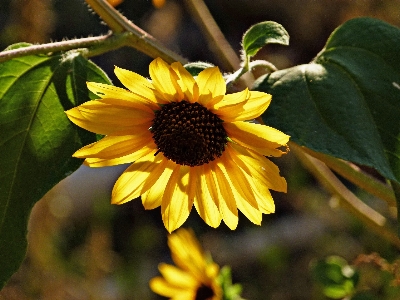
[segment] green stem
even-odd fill
[[[386,201],[389,206],[396,207],[396,201],[393,190],[387,185],[377,180],[371,176],[363,172],[355,165],[339,159],[320,153],[316,152],[302,146],[302,150],[325,163],[329,168],[333,170],[340,175],[356,185],[361,188],[373,195],[381,199]]]
[[[177,61],[183,63],[187,63],[187,60],[159,43],[156,39],[130,21],[107,2],[103,0],[86,0],[87,3],[100,17],[109,27],[113,32],[117,33],[126,32],[130,33],[129,37],[126,45],[134,48],[153,58],[159,57],[169,63]]]
[[[397,233],[400,238],[400,215],[399,211],[400,203],[400,185],[398,182],[392,181],[391,180],[391,184],[396,198],[397,204]]]
[[[185,2],[187,5],[195,20],[203,31],[208,41],[210,48],[218,57],[223,68],[228,71],[235,70],[240,67],[240,60],[220,29],[204,2],[201,0],[186,0]]]
[[[67,51],[74,49],[85,48],[89,48],[87,56],[94,56],[115,49],[119,48],[125,44],[127,40],[128,36],[125,34],[120,34],[116,35],[108,34],[108,35],[84,38],[51,43],[39,45],[34,45],[11,50],[7,50],[0,53],[0,63],[14,58],[30,55],[45,54],[54,52]]]
[[[390,229],[385,226],[386,218],[381,215],[363,202],[344,186],[343,184],[325,164],[319,160],[305,153],[301,147],[291,142],[290,147],[306,168],[333,194],[339,196],[341,205],[354,215],[366,225],[369,227],[382,237],[400,249],[400,239]]]

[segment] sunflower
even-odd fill
[[[160,263],[159,270],[163,277],[156,277],[152,279],[149,284],[152,291],[160,295],[176,300],[180,299],[191,300],[221,300],[223,292],[218,280],[219,272],[219,266],[206,257],[199,243],[195,237],[193,231],[182,228],[177,231],[168,237],[168,245],[171,251],[172,258],[176,266]]]
[[[254,223],[260,225],[263,214],[273,213],[275,209],[270,190],[286,192],[287,187],[285,179],[279,175],[279,168],[264,156],[280,156],[285,152],[279,149],[287,144],[289,136],[273,128],[245,121],[259,117],[270,104],[271,95],[262,92],[245,90],[226,95],[226,85],[218,67],[205,68],[195,79],[178,61],[170,65],[158,58],[151,62],[149,69],[151,81],[133,72],[116,67],[115,74],[128,90],[100,83],[88,82],[88,89],[102,99],[87,102],[66,112],[71,121],[82,128],[106,136],[99,141],[86,146],[74,153],[75,157],[86,158],[85,164],[91,167],[100,167],[131,163],[115,183],[112,193],[112,204],[122,204],[140,196],[145,209],[153,209],[161,206],[162,219],[167,230],[171,232],[182,225],[189,215],[193,204],[203,220],[212,227],[218,227],[222,219],[231,230],[238,226],[238,209]]]

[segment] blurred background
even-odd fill
[[[35,205],[29,225],[29,247],[27,257],[20,269],[0,293],[0,299],[31,300],[71,300],[92,299],[105,300],[162,299],[149,290],[148,281],[158,274],[157,263],[171,261],[167,244],[167,232],[162,223],[160,209],[145,211],[139,199],[120,206],[110,205],[110,192],[116,179],[126,166],[112,168],[92,169],[83,167],[59,184]],[[288,194],[274,193],[276,214],[264,215],[261,227],[254,225],[240,214],[238,230],[230,231],[223,223],[217,230],[207,226],[198,215],[194,208],[184,227],[192,227],[205,248],[219,265],[232,266],[233,281],[243,284],[243,298],[256,300],[269,299],[326,299],[312,277],[309,266],[313,261],[337,254],[352,263],[360,254],[376,253],[391,262],[398,257],[398,251],[337,205],[338,201],[323,190],[315,180],[299,163],[292,152],[284,157],[274,160],[287,180],[289,189]],[[271,20],[282,24],[291,36],[290,47],[271,45],[264,48],[255,58],[269,60],[280,69],[308,62],[322,49],[331,32],[346,20],[361,16],[371,16],[400,27],[400,0],[304,0],[300,1],[232,0],[207,0],[206,4],[234,50],[239,54],[242,34],[252,25],[261,21]],[[107,33],[108,29],[82,0],[0,0],[0,49],[17,42],[44,43]],[[126,17],[155,37],[165,45],[191,61],[206,61],[220,66],[223,71],[231,72],[230,68],[222,65],[191,15],[184,1],[166,0],[164,5],[155,5],[149,0],[125,0],[117,7]],[[92,59],[110,76],[115,85],[120,85],[113,74],[114,65],[148,76],[148,65],[152,59],[131,48],[124,48]],[[372,299],[399,299],[398,289],[389,283],[388,276],[370,268],[364,271],[361,284],[374,295]],[[350,189],[380,212],[390,214],[384,202],[363,193],[347,183]]]

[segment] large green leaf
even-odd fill
[[[282,70],[260,78],[255,84],[254,89],[271,93],[273,97],[271,107],[263,114],[263,119],[266,123],[283,131],[291,136],[291,140],[319,152],[375,168],[386,178],[400,182],[400,30],[382,21],[369,18],[358,18],[347,22],[334,31],[324,48],[312,63]]]
[[[29,56],[14,59],[0,64],[0,267],[0,288],[18,268],[25,255],[27,243],[26,238],[27,222],[32,206],[48,191],[57,183],[79,167],[82,162],[71,157],[72,153],[84,144],[95,141],[95,135],[80,129],[73,125],[67,118],[64,111],[84,102],[90,98],[86,86],[86,80],[109,83],[108,77],[97,67],[74,51],[66,54],[49,56],[45,55]]]

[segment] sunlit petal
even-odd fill
[[[230,144],[227,150],[232,153],[232,157],[236,164],[245,166],[242,168],[247,171],[253,178],[256,178],[270,189],[277,191],[286,192],[287,188],[287,184],[285,179],[279,175],[279,168],[273,163],[268,159],[261,155],[256,154],[238,145]]]
[[[105,135],[131,135],[143,130],[143,126],[147,129],[149,128],[154,117],[154,113],[145,109],[139,109],[139,104],[136,109],[128,106],[115,105],[101,101],[92,100],[65,112],[70,120],[77,125],[89,131]],[[141,127],[137,125],[142,125]]]
[[[217,181],[217,185],[221,194],[223,201],[219,201],[219,209],[222,217],[226,225],[232,230],[236,229],[238,222],[238,212],[236,204],[235,197],[232,191],[230,184],[227,179],[223,173],[216,164],[212,164],[214,165],[212,176],[213,175],[214,182]]]
[[[107,136],[97,142],[88,145],[80,149],[73,154],[74,157],[83,158],[91,158],[112,159],[112,158],[125,156],[140,150],[143,146],[148,144],[152,142],[152,138],[150,132],[144,131],[137,135],[111,136]]]
[[[88,89],[98,96],[102,98],[118,99],[128,101],[134,103],[140,103],[148,106],[154,109],[158,109],[159,107],[153,91],[149,92],[149,95],[144,96],[140,94],[129,91],[118,87],[105,84],[98,83],[92,82],[88,82],[87,85]],[[134,74],[136,73],[131,72]]]
[[[225,95],[226,91],[226,84],[217,66],[212,68],[208,68],[200,72],[196,79],[199,89],[199,95],[198,102],[204,106],[208,108],[210,104],[215,104],[210,102],[213,98]]]
[[[149,80],[138,74],[118,67],[115,67],[114,71],[116,75],[123,85],[128,88],[131,92],[133,94],[140,98],[142,102],[146,103],[146,104],[151,106],[153,109],[157,109],[159,103],[164,104],[168,102],[159,97],[157,97],[158,93],[156,93],[153,84]]]
[[[181,100],[182,90],[178,89],[177,91],[178,84],[177,86],[176,79],[171,74],[171,70],[169,65],[160,58],[157,58],[150,63],[149,70],[153,85],[158,92],[163,95],[164,99],[170,102],[178,100]]]
[[[228,105],[222,106],[218,108],[218,116],[226,122],[244,121],[254,119],[260,116],[268,107],[271,101],[271,95],[265,93],[254,91],[249,91],[248,99],[235,105]]]
[[[173,171],[176,167],[175,163],[169,160],[162,174],[158,179],[148,191],[141,195],[143,206],[147,209],[153,209],[157,207],[161,206],[162,202],[163,195],[167,185],[170,184],[169,179]]]
[[[90,167],[105,167],[123,164],[132,163],[137,160],[148,154],[156,149],[156,147],[152,147],[153,143],[152,142],[147,145],[143,146],[142,148],[135,152],[124,156],[107,159],[101,158],[86,158],[84,162],[84,164]]]
[[[179,228],[188,217],[190,212],[193,205],[193,202],[189,200],[186,191],[188,186],[189,172],[189,167],[176,165],[177,166],[173,171],[170,178],[163,195],[161,207],[162,218],[165,226],[168,231],[171,232],[176,229]]]
[[[194,203],[197,211],[203,220],[209,225],[214,228],[218,227],[221,221],[221,216],[219,211],[218,206],[212,198],[206,182],[206,176],[210,174],[205,172],[209,170],[203,170],[199,175],[195,198]]]
[[[238,209],[251,221],[255,224],[260,225],[262,220],[262,216],[259,210],[257,201],[255,196],[247,177],[243,173],[242,169],[232,162],[232,159],[227,152],[226,155],[221,156],[221,163],[218,164],[218,166],[225,176],[230,181],[231,185],[236,191],[235,196],[236,204]]]
[[[235,142],[245,147],[253,150],[265,156],[273,156],[278,157],[285,153],[287,153],[276,148],[286,145],[289,140],[289,136],[285,134],[278,130],[268,126],[246,122],[235,122],[231,123],[224,123],[224,127],[230,138]]]
[[[122,204],[138,197],[146,191],[148,191],[142,187],[147,183],[147,187],[150,188],[151,182],[154,184],[164,171],[167,161],[164,157],[158,155],[154,156],[154,151],[138,160],[124,171],[115,184],[112,193],[112,204]]]
[[[192,103],[196,101],[197,101],[199,94],[199,89],[197,84],[192,75],[178,62],[171,64],[171,67],[174,71],[177,76],[177,82],[179,85],[184,95],[184,99]]]

